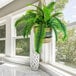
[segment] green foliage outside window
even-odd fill
[[[0,43],[0,53],[5,53],[5,40],[1,40]]]
[[[4,32],[6,32],[5,25],[1,25],[3,26],[0,26],[0,38],[5,38],[6,33]]]
[[[0,53],[5,53],[5,41],[6,40],[2,39],[6,37],[6,29],[5,25],[1,25],[3,26],[0,26],[0,40],[1,38],[0,43]]]
[[[72,29],[68,31],[68,38],[64,43],[59,40],[58,39],[57,46],[56,57],[56,61],[59,62],[63,62],[64,64],[75,68],[76,64],[76,36],[75,29]],[[59,39],[61,36],[60,34]]]
[[[25,39],[16,39],[16,55],[23,56],[29,56],[30,48],[30,44],[29,40],[30,42],[29,38]]]

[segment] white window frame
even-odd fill
[[[11,57],[15,60],[13,61],[12,59],[12,61],[17,63],[18,60],[18,63],[29,65],[30,63],[30,56],[20,56],[16,55],[16,45],[15,40],[19,38],[23,38],[23,36],[16,36],[16,30],[15,25],[15,21],[25,13],[25,10],[26,12],[29,8],[30,9],[34,7],[26,7],[22,9],[13,13],[11,16],[11,33],[12,31],[11,36],[12,41],[11,44],[12,44],[11,51]],[[32,47],[31,40],[30,38],[30,52],[32,50],[31,47]],[[27,37],[32,38],[32,34],[31,36],[32,33]],[[37,4],[37,3],[36,2],[36,4]],[[26,37],[25,36],[25,38],[26,38]],[[29,55],[30,55],[30,54],[29,53]],[[10,59],[9,58],[9,60],[10,60]]]
[[[6,46],[5,59],[12,62],[11,62],[20,63],[20,64],[26,64],[26,65],[29,65],[30,64],[30,56],[17,56],[15,55],[15,49],[16,47],[15,47],[16,45],[15,44],[16,33],[15,32],[17,31],[15,30],[16,28],[15,28],[15,24],[14,24],[16,20],[25,13],[25,11],[29,10],[29,9],[33,9],[33,7],[29,6],[19,10],[18,11],[14,12],[6,16],[2,17],[2,18],[0,18],[0,20],[6,20],[6,24],[7,26],[6,26],[6,30],[8,30],[8,31],[6,31],[6,43],[7,45]],[[31,43],[35,41],[31,41],[31,40],[34,37],[31,35],[29,36],[30,37],[30,53],[34,49],[32,47],[33,47]],[[35,4],[38,4],[38,2],[36,2]],[[31,34],[33,34],[33,32]],[[8,29],[8,28],[10,28]],[[32,49],[31,49],[32,48]],[[30,54],[31,54],[31,53]]]
[[[15,57],[29,57],[29,56],[19,56],[19,55],[16,55],[16,39],[24,39],[24,37],[21,35],[21,36],[17,36],[17,34],[16,34],[16,28],[13,29],[14,35],[13,36],[14,36],[14,40],[15,41],[13,46],[15,47],[14,54]],[[13,18],[14,19],[14,22],[13,23],[15,23],[16,21],[20,16],[17,17],[17,18],[15,17],[15,18]],[[27,37],[30,38],[30,35]],[[20,15],[24,15],[22,13]],[[31,51],[29,50],[29,51]],[[24,12],[25,13],[25,12]],[[25,37],[26,38],[26,37]],[[30,55],[30,54],[29,55]]]

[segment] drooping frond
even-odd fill
[[[35,19],[36,18],[30,18],[29,21],[27,21],[23,30],[23,34],[24,38],[25,36],[29,37],[28,36],[31,31],[32,27],[33,27],[35,22],[34,23]]]
[[[29,19],[33,17],[34,19],[36,16],[36,14],[32,12],[28,12],[30,13],[27,13],[21,17],[15,22],[15,26],[17,27],[18,26],[22,23],[26,23]]]
[[[40,53],[42,45],[45,35],[45,31],[44,24],[42,24],[38,26],[36,31],[35,34],[35,51],[38,53]]]
[[[15,26],[17,27],[19,24],[24,23],[23,34],[24,38],[25,36],[26,35],[27,35],[27,37],[30,32],[35,22],[36,17],[35,19],[36,15],[36,14],[32,12],[34,11],[29,11],[31,12],[27,12],[26,15],[24,15],[16,21]]]
[[[52,17],[54,17],[58,16],[62,14],[61,12],[57,12],[53,14]]]
[[[25,22],[25,15],[24,15],[18,19],[15,23],[16,28],[18,26],[20,26],[18,25],[22,23]]]
[[[58,39],[58,33],[56,28],[54,27],[56,26],[51,25],[52,29],[53,28],[55,34],[56,42]]]
[[[67,36],[66,29],[66,28],[64,24],[56,17],[55,18],[59,24],[59,25],[61,28],[61,30],[59,29],[61,31],[62,31],[64,36],[63,39],[64,41]]]
[[[53,28],[53,29],[55,33],[56,39],[57,41],[57,36],[59,35],[56,35],[60,33],[58,32],[62,32],[64,36],[63,35],[63,40],[66,39],[67,35],[66,28],[64,24],[56,17],[51,17],[48,23],[51,28]]]
[[[53,25],[56,29],[57,30],[61,31],[62,29],[61,25],[59,23],[55,18],[56,17],[51,17],[49,21],[49,25]]]

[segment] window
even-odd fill
[[[0,28],[0,53],[5,53],[5,43],[6,31],[6,26],[5,25],[1,25]]]
[[[23,56],[29,56],[30,48],[30,38],[23,38],[22,33],[23,30],[20,30],[24,28],[23,25],[25,24],[20,24],[22,25],[17,28],[16,29],[16,55]]]
[[[76,26],[76,4],[75,6],[76,1],[74,0],[65,0],[67,1],[64,0],[63,2],[63,0],[59,1],[61,0],[57,0],[59,4],[63,5],[62,6],[62,9],[57,9],[59,10],[63,10],[63,12],[64,16],[62,17],[64,22],[66,23],[68,31],[68,38],[64,43],[59,40],[58,41],[56,44],[56,49],[57,47],[56,52],[56,62],[62,64],[76,69],[76,28],[75,30]],[[61,36],[62,35],[59,35],[59,39]],[[66,2],[64,4],[64,1]]]

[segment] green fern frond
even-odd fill
[[[55,16],[55,18],[58,22],[60,25],[62,29],[61,31],[62,31],[64,36],[63,39],[64,41],[66,39],[67,35],[66,28],[64,24],[57,18]]]
[[[25,14],[27,15],[24,15],[16,21],[15,25],[16,27],[20,25],[18,24],[24,23],[23,34],[24,38],[26,34],[27,35],[27,37],[30,32],[35,22],[35,20],[36,14],[31,11],[31,12]]]
[[[60,24],[55,18],[54,16],[53,19],[51,23],[56,29],[57,30],[62,31],[62,28]]]
[[[18,19],[15,23],[16,28],[18,26],[20,26],[18,25],[22,23],[25,22],[25,16],[24,15]]]
[[[47,5],[48,9],[53,8],[56,3],[57,2],[52,2]]]
[[[54,11],[54,9],[56,2],[52,2],[48,4],[47,7],[50,11],[50,13]]]
[[[53,28],[55,34],[56,42],[58,39],[58,33],[55,27],[56,26],[51,25],[52,29]]]
[[[36,31],[35,34],[35,51],[38,53],[40,53],[42,45],[45,35],[45,31],[44,24],[42,24],[38,26]]]
[[[49,20],[50,16],[50,12],[48,8],[45,6],[43,8],[44,15],[44,19],[45,21]]]
[[[25,23],[26,25],[26,23],[29,19],[33,17],[34,19],[36,16],[36,14],[34,13],[27,13],[21,17],[15,22],[15,26],[17,27],[18,26],[22,23]]]
[[[55,13],[51,16],[54,17],[58,16],[63,13],[60,12],[56,12],[58,13]]]
[[[30,18],[29,21],[27,21],[23,30],[23,34],[24,38],[25,36],[29,37],[28,36],[31,31],[32,27],[33,27],[35,22],[35,18]]]
[[[38,15],[42,15],[44,18],[44,13],[42,9],[38,6],[34,5],[31,5],[37,8],[37,11]]]

